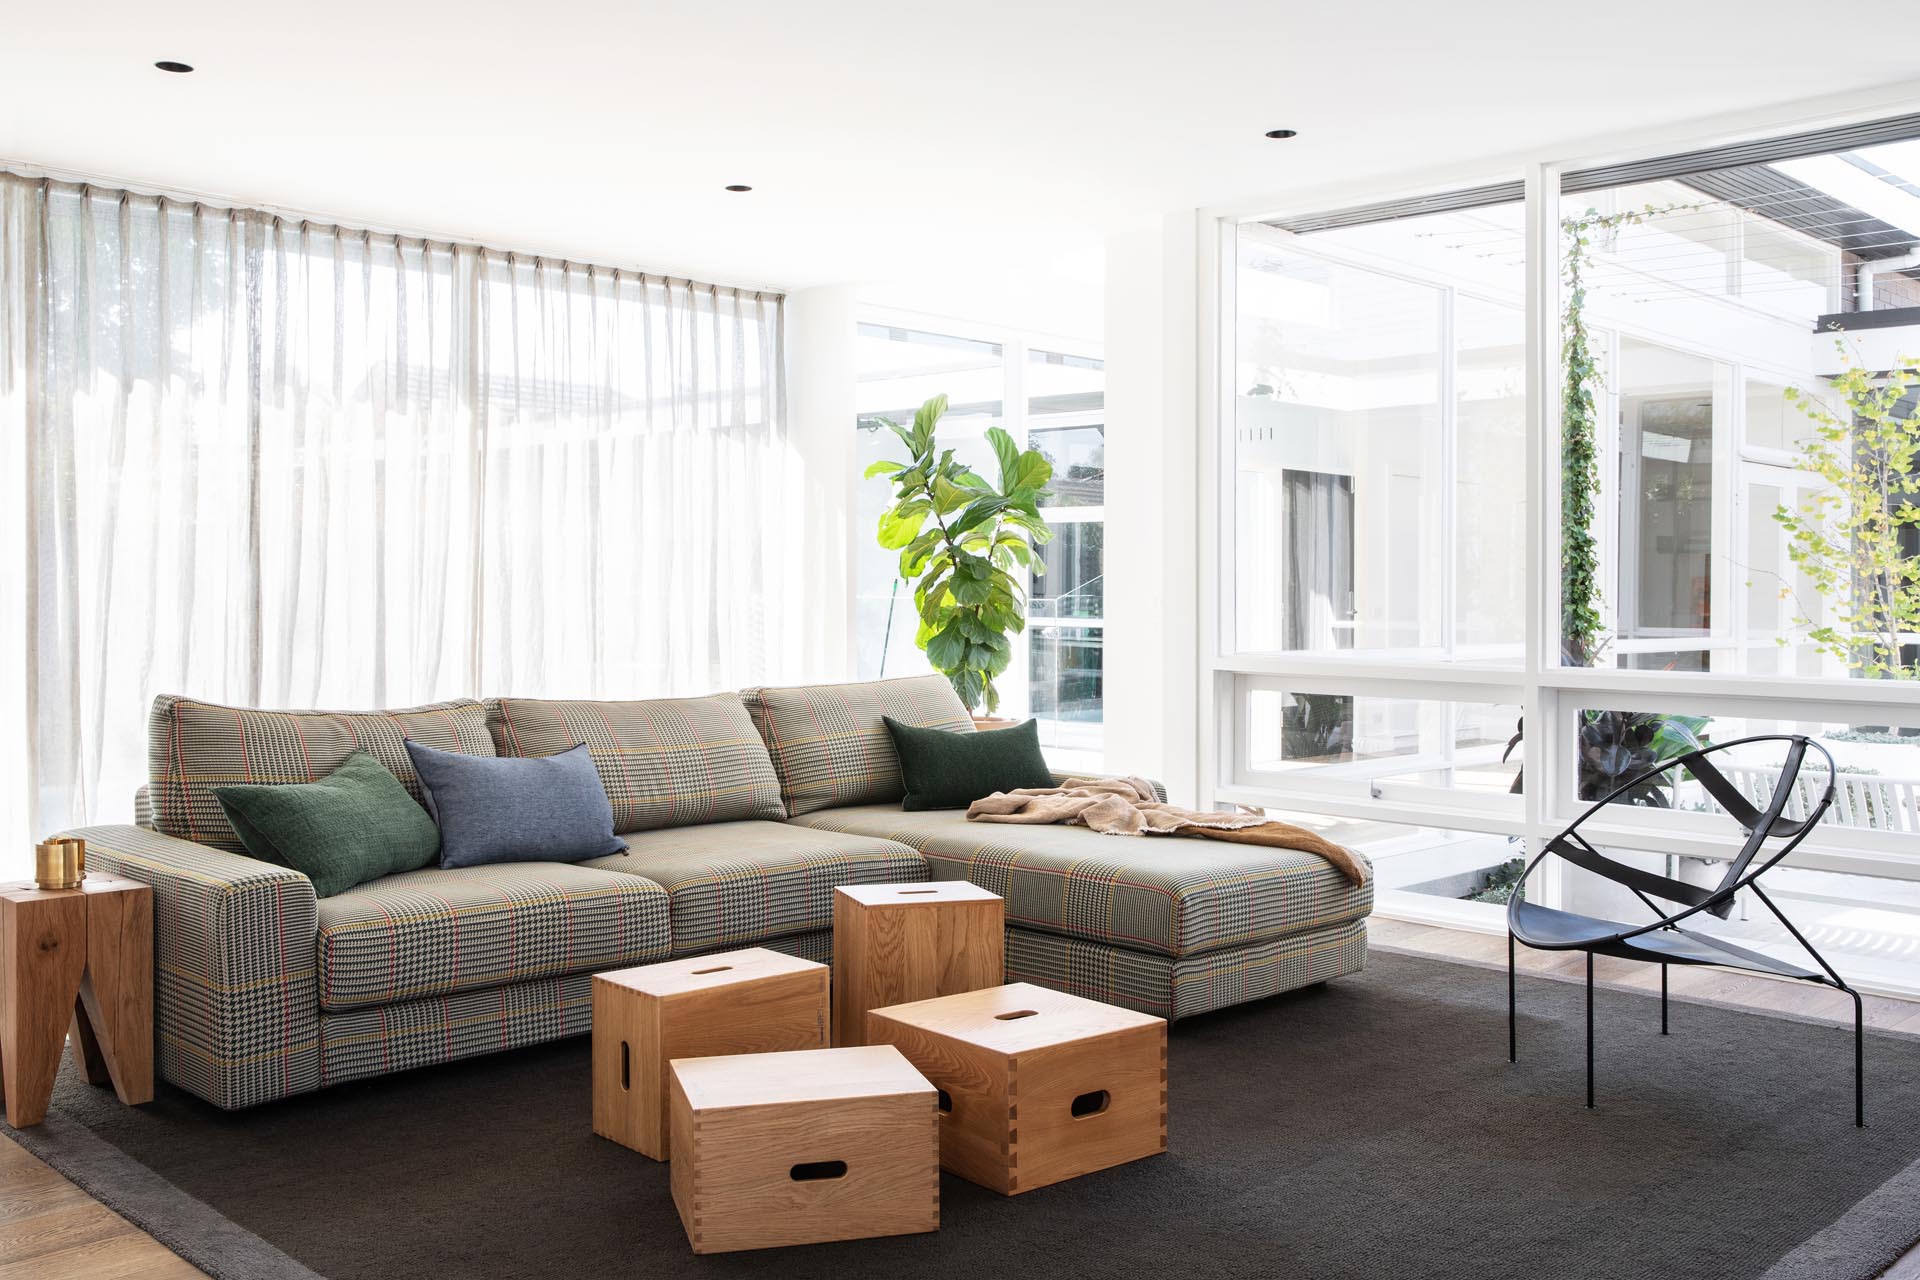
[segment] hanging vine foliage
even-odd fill
[[[1561,319],[1562,361],[1562,488],[1561,615],[1562,659],[1564,666],[1591,666],[1607,644],[1602,624],[1599,547],[1595,530],[1600,486],[1597,395],[1604,375],[1592,351],[1586,317],[1586,274],[1596,244],[1610,247],[1619,230],[1662,215],[1701,208],[1696,204],[1668,204],[1603,214],[1594,209],[1562,220],[1563,309]]]

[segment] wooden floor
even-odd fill
[[[162,1280],[203,1275],[198,1271],[10,1140],[0,1138],[0,1280],[39,1280],[147,1278]]]
[[[117,1280],[134,1277],[166,1280],[202,1274],[12,1142],[0,1138],[0,1280]],[[1841,994],[1807,985],[1705,969],[1673,968],[1670,990],[1674,996],[1805,1017],[1851,1022],[1851,1002]],[[1375,918],[1369,925],[1370,939],[1378,946],[1470,962],[1505,966],[1507,945],[1503,936],[1478,934]],[[1870,1027],[1920,1034],[1920,1002],[1868,996],[1865,1011]],[[1658,991],[1658,968],[1602,958],[1596,966],[1596,981],[1609,987]],[[1583,957],[1520,949],[1517,962],[1525,972],[1577,975],[1584,973]],[[1920,1280],[1919,1247],[1886,1272],[1882,1280]]]
[[[1670,995],[1769,1012],[1852,1024],[1852,999],[1833,989],[1804,983],[1701,967],[1670,966]],[[1507,963],[1507,946],[1504,934],[1484,934],[1376,918],[1369,920],[1369,939],[1374,945],[1501,967]],[[1869,1028],[1920,1034],[1920,1001],[1868,995],[1864,999],[1865,1020]],[[1601,957],[1595,963],[1596,984],[1658,994],[1660,966]],[[1584,977],[1585,956],[1578,952],[1545,952],[1519,947],[1515,961],[1521,972]]]

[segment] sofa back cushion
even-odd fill
[[[150,801],[154,827],[161,833],[238,853],[247,852],[214,794],[219,787],[237,784],[310,783],[329,776],[359,750],[373,756],[395,776],[417,802],[421,796],[420,782],[403,743],[409,738],[443,750],[488,756],[495,754],[481,702],[463,699],[402,710],[359,712],[261,710],[218,705],[174,695],[156,697],[150,719]]]
[[[785,688],[756,688],[744,692],[746,705],[771,757],[788,815],[795,816],[837,806],[900,801],[905,793],[898,758],[885,723],[886,716],[913,727],[972,733],[973,721],[946,677],[938,674],[878,681]]]
[[[487,701],[487,721],[498,755],[520,757],[549,756],[585,744],[613,808],[614,832],[624,833],[727,821],[784,818],[780,786],[767,751],[738,694],[726,693],[707,697],[617,702],[494,698]]]

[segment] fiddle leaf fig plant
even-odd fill
[[[1013,652],[1010,637],[1024,630],[1027,594],[1021,573],[1044,573],[1044,564],[1031,550],[1053,536],[1039,510],[1052,474],[1052,463],[1036,449],[1021,450],[1004,429],[992,428],[985,434],[997,460],[997,483],[954,460],[954,449],[938,449],[935,430],[949,403],[946,395],[937,395],[918,408],[910,428],[882,419],[907,447],[907,462],[877,461],[866,470],[866,479],[884,475],[895,489],[893,505],[879,518],[878,541],[883,548],[899,551],[899,576],[911,584],[919,622],[915,640],[935,669],[948,677],[968,711],[996,712],[1001,697],[993,681],[1007,669]]]

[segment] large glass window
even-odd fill
[[[1658,344],[1622,338],[1618,350],[1619,443],[1618,450],[1618,550],[1612,597],[1617,603],[1616,632],[1622,665],[1663,669],[1706,669],[1706,651],[1671,642],[1704,640],[1713,634],[1716,512],[1716,419],[1725,423],[1724,370],[1713,361]]]
[[[1045,455],[1053,465],[1054,472],[1051,484],[1052,505],[1058,507],[1102,506],[1104,502],[1104,425],[1034,427],[1029,433],[1028,444]]]
[[[1803,497],[1816,432],[1795,398],[1835,404],[1821,356],[1834,343],[1829,317],[1853,300],[1842,290],[1844,258],[1868,224],[1835,193],[1798,184],[1787,171],[1809,162],[1793,160],[1570,194],[1561,198],[1560,262],[1579,273],[1582,291],[1561,303],[1563,343],[1581,342],[1593,359],[1586,377],[1564,369],[1560,389],[1567,404],[1590,406],[1568,415],[1567,449],[1584,437],[1599,465],[1591,553],[1585,565],[1562,565],[1562,598],[1591,605],[1583,623],[1569,625],[1564,655],[1579,666],[1724,674],[1845,674],[1846,663],[1824,650],[1814,635],[1827,612],[1821,600],[1798,593],[1775,516]]]
[[[1453,625],[1454,644],[1458,652],[1503,653],[1510,659],[1517,651],[1526,598],[1524,555],[1516,552],[1526,546],[1526,454],[1524,318],[1519,307],[1462,295],[1454,299],[1453,328],[1456,368],[1454,397],[1457,437],[1453,484],[1457,534],[1453,545],[1452,578],[1457,594]]]
[[[1522,714],[1515,702],[1406,696],[1363,681],[1338,685],[1246,676],[1235,693],[1245,708],[1243,750],[1234,770],[1236,781],[1251,787],[1280,786],[1297,795],[1311,795],[1322,809],[1364,819],[1373,803],[1422,805],[1509,822],[1520,817],[1520,767],[1509,748]],[[1513,855],[1504,839],[1464,843],[1442,838],[1423,845],[1417,832],[1395,831],[1396,886],[1420,893],[1442,892],[1467,879],[1461,894],[1485,887]],[[1469,849],[1483,860],[1468,864]]]
[[[1103,522],[1099,520],[1055,520],[1052,541],[1040,548],[1039,556],[1045,571],[1032,575],[1030,591],[1030,616],[1034,618],[1099,620],[1103,615]]]
[[[1242,318],[1235,404],[1238,536],[1235,541],[1237,638],[1242,650],[1411,649],[1443,643],[1442,547],[1422,532],[1437,525],[1443,494],[1443,295],[1439,289],[1295,250],[1277,238],[1249,232],[1242,240],[1238,286]]]
[[[1511,746],[1522,722],[1522,701],[1508,690],[1435,695],[1401,686],[1410,671],[1518,667],[1524,659],[1527,476],[1525,332],[1516,249],[1518,206],[1502,203],[1469,211],[1389,220],[1240,227],[1234,266],[1232,591],[1225,603],[1232,649],[1266,663],[1355,663],[1355,679],[1243,675],[1231,687],[1236,724],[1231,797],[1261,804],[1303,797],[1332,835],[1377,859],[1383,892],[1497,901],[1521,851],[1501,829],[1521,816],[1520,767]],[[1448,824],[1386,821],[1402,807],[1451,813]]]
[[[1520,858],[1634,771],[1752,734],[1805,734],[1839,762],[1834,806],[1778,882],[1819,944],[1866,982],[1920,992],[1920,596],[1920,160],[1920,137],[1836,152],[1810,134],[1699,161],[1548,170],[1527,199],[1516,182],[1344,209],[1312,210],[1235,226],[1221,261],[1232,324],[1219,352],[1221,473],[1204,495],[1222,505],[1219,612],[1203,621],[1216,698],[1202,715],[1210,799],[1289,811],[1377,858],[1383,911],[1495,928]],[[1709,877],[1739,843],[1739,832],[1701,789],[1682,780],[1644,789],[1598,818],[1596,839],[1667,874]],[[1527,886],[1555,904],[1606,915],[1635,907],[1559,874]],[[1770,793],[1784,754],[1775,742],[1734,752],[1736,783],[1754,799]],[[1765,950],[1784,941],[1739,911],[1725,928]]]
[[[1858,979],[1920,987],[1919,864],[1898,852],[1911,826],[1909,794],[1920,777],[1920,717],[1905,689],[1862,702],[1849,689],[1823,702],[1822,685],[1867,675],[1916,676],[1902,632],[1920,565],[1897,496],[1906,480],[1875,448],[1868,419],[1877,412],[1895,436],[1920,441],[1910,409],[1874,402],[1907,355],[1920,354],[1920,326],[1883,310],[1893,295],[1872,288],[1876,262],[1920,247],[1920,200],[1897,172],[1875,179],[1854,154],[1828,153],[1664,177],[1658,181],[1562,194],[1558,264],[1577,269],[1583,292],[1558,300],[1564,357],[1578,337],[1594,360],[1583,383],[1571,358],[1560,368],[1560,402],[1591,409],[1570,414],[1564,454],[1584,432],[1598,467],[1588,560],[1557,565],[1561,597],[1589,602],[1583,633],[1568,624],[1567,658],[1605,673],[1687,673],[1695,677],[1606,699],[1555,692],[1559,714],[1541,747],[1557,754],[1559,789],[1545,808],[1555,818],[1697,745],[1730,743],[1755,734],[1803,734],[1830,750],[1839,766],[1834,805],[1808,852],[1775,878],[1775,892],[1818,945]],[[1696,850],[1738,835],[1696,781],[1672,771],[1657,784],[1630,791],[1605,819],[1619,830],[1619,848],[1663,872],[1714,883],[1722,864]],[[1782,768],[1784,745],[1769,740],[1729,752],[1728,775],[1752,800],[1769,796]],[[1560,890],[1569,909],[1605,914],[1630,908],[1588,877],[1570,877]],[[1763,950],[1792,950],[1775,925],[1740,914],[1719,929]],[[1815,800],[1809,775],[1789,813]],[[1920,154],[1905,150],[1910,176],[1920,175]],[[1880,502],[1886,518],[1859,519]],[[1562,484],[1579,489],[1572,466]]]
[[[1049,502],[1042,510],[1055,534],[1038,559],[1044,571],[1031,575],[1028,644],[1030,672],[1030,714],[1038,719],[1042,741],[1056,767],[1096,768],[1103,764],[1104,542],[1104,366],[1099,359],[1030,347],[1025,368],[1027,395],[1027,444],[1045,454],[1054,465]]]
[[[1238,307],[1233,411],[1235,479],[1232,618],[1235,647],[1242,652],[1396,653],[1427,660],[1518,664],[1524,599],[1524,329],[1518,306],[1466,291],[1434,269],[1437,261],[1474,259],[1476,285],[1516,276],[1511,270],[1490,270],[1465,248],[1488,233],[1503,234],[1510,210],[1296,234],[1264,225],[1241,228],[1234,291]]]

